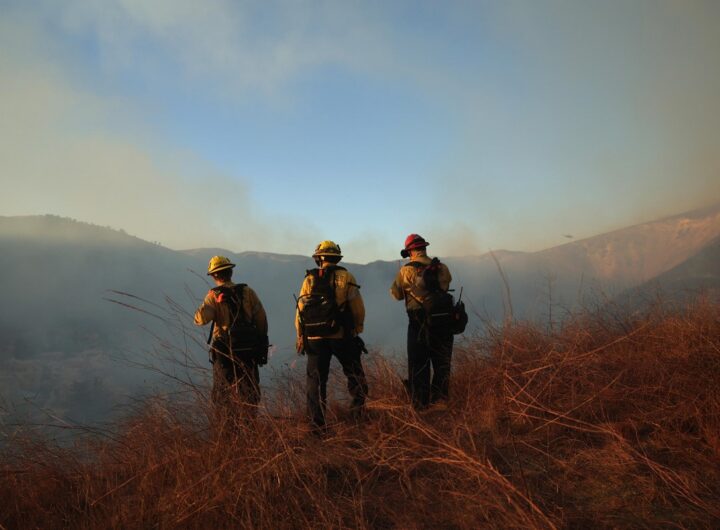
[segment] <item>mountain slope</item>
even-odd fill
[[[702,293],[714,299],[720,299],[720,236],[707,245],[696,254],[675,267],[636,287],[629,289],[618,298],[619,303],[633,307],[640,306],[646,301],[658,294],[662,300],[672,302],[687,302]]]
[[[658,275],[681,263],[693,255],[720,235],[720,204],[712,207],[686,213],[651,222],[640,224],[540,252],[538,256],[549,264],[573,263],[576,268],[578,263],[584,263],[586,273],[596,278],[606,280],[620,280],[624,282],[635,283],[645,281]]]
[[[720,235],[720,205],[711,207],[641,224],[533,253],[499,252],[476,257],[447,258],[453,273],[460,281],[454,285],[465,285],[467,295],[477,308],[491,316],[502,315],[511,305],[516,318],[544,319],[600,296],[613,298],[628,289],[667,271],[693,256]],[[498,263],[507,281],[510,294],[508,301],[504,284],[498,269]]]
[[[653,281],[668,291],[684,289],[694,290],[705,289],[716,291],[720,290],[720,238],[717,238],[695,255],[682,263],[657,277]]]

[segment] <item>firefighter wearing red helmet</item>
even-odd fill
[[[407,340],[408,370],[408,390],[414,407],[420,409],[438,401],[447,399],[449,395],[449,383],[453,342],[453,330],[441,327],[434,327],[429,323],[428,316],[430,310],[428,306],[433,291],[448,292],[452,277],[446,265],[428,256],[426,249],[430,243],[418,234],[411,234],[406,238],[404,247],[401,251],[401,257],[410,259],[399,270],[390,288],[390,295],[397,300],[404,300],[409,320]]]

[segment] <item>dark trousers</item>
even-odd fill
[[[307,353],[306,385],[307,407],[307,413],[314,426],[323,426],[325,422],[325,414],[327,395],[327,384],[331,359],[334,355],[341,364],[343,372],[347,378],[347,386],[352,399],[351,409],[357,411],[363,407],[368,391],[368,387],[360,358],[361,354],[349,339],[315,339],[308,340]]]
[[[236,355],[231,356],[217,353],[213,365],[213,379],[212,400],[217,405],[224,405],[228,403],[230,396],[234,393],[240,402],[250,406],[254,410],[260,399],[259,372],[257,363],[252,355]]]
[[[449,398],[449,385],[453,344],[453,336],[451,332],[431,333],[423,326],[422,319],[411,317],[409,321],[407,340],[408,366],[408,388],[413,405],[417,408],[423,408],[439,400]]]

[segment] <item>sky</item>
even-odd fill
[[[430,241],[433,255],[478,255],[492,249],[537,250],[566,242],[565,234],[580,238],[720,202],[720,1],[660,0],[393,1],[75,0],[54,1],[0,0],[0,215],[55,214],[118,229],[175,249],[205,247],[307,254],[324,238],[339,242],[349,262],[396,259],[407,234],[420,233]]]

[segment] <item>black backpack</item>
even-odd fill
[[[227,332],[222,332],[213,338],[211,347],[213,352],[233,358],[245,358],[250,357],[255,359],[260,366],[267,363],[268,337],[257,329],[252,323],[247,320],[243,307],[243,295],[246,284],[239,284],[231,287],[227,286],[219,286],[212,289],[215,294],[216,302],[223,304],[228,308],[230,319],[230,324]]]
[[[444,333],[459,334],[465,331],[468,320],[468,316],[466,312],[464,303],[460,300],[455,304],[454,298],[449,292],[442,289],[439,283],[439,272],[441,263],[438,258],[433,258],[429,265],[412,261],[405,265],[416,268],[421,279],[426,293],[422,301],[418,300],[422,305],[424,324],[431,333]]]
[[[313,269],[306,271],[306,276],[313,276],[311,292],[301,297],[302,307],[299,313],[302,330],[305,337],[328,337],[335,334],[347,324],[347,313],[344,306],[338,306],[335,294],[335,271],[340,270],[347,270],[339,266],[332,266],[321,269]],[[298,309],[301,306],[298,301]]]

